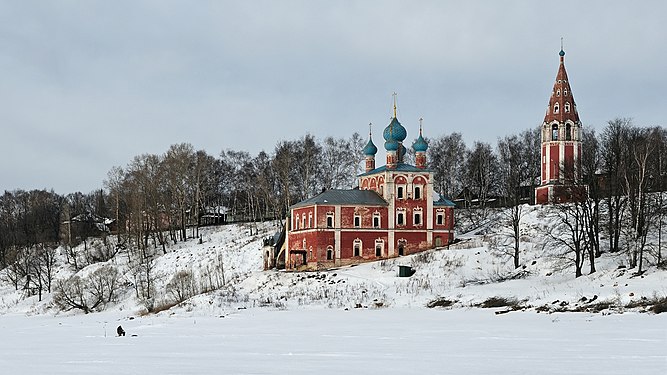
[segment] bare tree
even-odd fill
[[[439,193],[449,198],[456,196],[463,188],[464,163],[467,150],[460,133],[452,133],[452,134],[439,137],[432,140],[427,151],[427,158],[429,166],[434,172],[434,189]]]
[[[632,120],[625,118],[618,118],[608,122],[608,126],[604,130],[601,138],[602,168],[605,178],[605,184],[604,189],[607,212],[607,222],[606,227],[609,237],[609,248],[610,252],[616,252],[620,249],[619,242],[622,226],[624,208],[627,202],[623,189],[623,178],[624,170],[628,164],[628,155],[626,147],[628,140],[628,135],[629,131],[632,126]]]
[[[550,247],[556,257],[574,265],[575,269],[575,277],[583,276],[582,270],[586,257],[589,253],[588,249],[590,245],[589,241],[588,230],[590,224],[585,205],[586,198],[584,189],[575,189],[570,190],[569,194],[572,198],[572,202],[568,203],[561,203],[556,206],[556,225],[547,229],[546,233],[549,239],[547,241],[547,247]]]
[[[194,276],[191,270],[184,270],[176,273],[166,285],[166,292],[177,304],[197,294],[197,286],[195,282]]]
[[[508,208],[502,211],[505,221],[510,229],[509,233],[505,232],[497,233],[496,236],[501,236],[505,235],[511,239],[510,243],[503,241],[497,241],[493,243],[503,246],[496,246],[497,250],[509,254],[513,260],[515,269],[520,267],[520,260],[521,220],[523,216],[523,207],[521,204],[521,185],[530,179],[530,174],[529,165],[524,159],[526,145],[519,136],[509,136],[498,140],[498,183],[499,191],[504,199]]]

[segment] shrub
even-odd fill
[[[514,298],[496,297],[490,297],[477,306],[484,308],[510,307],[516,308],[519,304],[517,300]]]
[[[449,300],[441,297],[427,303],[426,307],[430,308],[441,307],[449,307],[453,305],[456,301]]]
[[[175,274],[166,286],[166,290],[169,296],[177,303],[179,303],[197,294],[197,290],[192,271],[188,270],[189,271],[180,271]]]
[[[658,302],[651,307],[650,311],[656,314],[667,312],[667,298],[664,298]]]
[[[121,287],[120,279],[120,275],[116,267],[110,265],[106,265],[99,268],[86,277],[83,278],[75,275],[66,280],[62,280],[57,283],[54,299],[56,306],[63,310],[79,309],[87,313],[102,310],[108,303],[116,301]]]

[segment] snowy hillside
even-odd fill
[[[195,312],[204,315],[223,315],[230,311],[252,308],[285,309],[315,309],[392,308],[438,306],[450,308],[467,308],[473,306],[488,306],[514,310],[620,312],[627,310],[643,310],[667,298],[667,272],[652,265],[641,277],[624,267],[627,255],[605,253],[597,260],[597,272],[575,278],[572,266],[545,243],[539,228],[552,225],[546,211],[550,208],[526,206],[523,227],[521,267],[515,271],[510,258],[488,248],[489,233],[499,233],[499,216],[492,216],[474,230],[460,235],[460,242],[448,248],[437,249],[414,255],[316,273],[288,273],[281,271],[262,271],[262,239],[276,232],[275,223],[260,223],[252,236],[248,224],[203,228],[201,244],[194,239],[168,247],[166,255],[156,250],[151,271],[154,278],[150,307],[157,312],[165,310]],[[105,265],[111,265],[119,269],[121,286],[117,298],[94,309],[120,311],[129,315],[145,313],[147,305],[133,286],[137,278],[131,275],[127,251],[121,251],[109,262],[89,266],[78,272],[78,276],[84,278]],[[0,313],[63,314],[54,302],[54,293],[47,294],[40,303],[37,296],[28,297],[4,281],[0,293]],[[63,248],[58,248],[61,254],[55,279],[65,280],[72,275],[72,267],[64,262]],[[410,277],[398,277],[398,266],[411,266],[416,272]],[[187,287],[175,288],[183,302],[179,303],[174,286],[175,280],[188,280]],[[178,279],[179,273],[190,277]]]

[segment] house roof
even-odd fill
[[[327,190],[313,197],[295,204],[291,208],[301,207],[315,205],[344,205],[353,204],[374,205],[385,206],[389,204],[377,193],[371,190],[345,189],[330,189],[332,190]]]
[[[449,207],[453,207],[457,206],[451,201],[443,197],[440,197],[440,199],[436,201],[433,202],[433,205],[436,206],[440,207],[445,206]]]
[[[429,169],[424,169],[418,168],[412,165],[403,163],[398,163],[394,169],[389,169],[384,165],[368,172],[363,173],[357,176],[359,177],[364,176],[371,175],[389,170],[391,171],[414,172],[429,172]]]

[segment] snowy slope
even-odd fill
[[[278,230],[273,222],[258,224],[259,233],[249,236],[249,225],[232,225],[202,229],[202,243],[192,240],[169,246],[167,254],[155,258],[157,306],[171,307],[166,313],[190,312],[195,311],[203,315],[223,315],[229,311],[252,308],[287,309],[332,309],[425,307],[429,302],[439,299],[448,301],[449,308],[463,308],[478,305],[493,297],[509,300],[514,308],[550,312],[567,310],[621,312],[630,309],[643,310],[644,302],[667,297],[667,272],[651,267],[641,276],[635,276],[631,270],[619,268],[625,261],[625,256],[605,253],[597,262],[598,272],[575,279],[573,267],[552,256],[545,244],[539,228],[554,224],[547,214],[548,207],[524,206],[521,269],[514,270],[511,259],[489,249],[488,242],[490,232],[499,232],[500,213],[493,215],[480,226],[460,236],[462,241],[448,248],[432,250],[419,254],[316,273],[287,273],[283,271],[262,271],[262,239]],[[223,263],[225,287],[195,296],[172,308],[164,287],[178,271],[191,271],[195,279],[201,281],[211,277],[211,270]],[[62,314],[53,305],[49,295],[40,303],[35,296],[25,299],[6,283],[0,290],[0,312],[18,312],[34,314]],[[107,309],[137,314],[145,310],[129,285],[126,256],[120,252],[110,263],[125,271],[126,285],[120,301]],[[411,266],[417,271],[409,278],[397,278],[399,264]],[[72,272],[64,264],[57,274],[62,278],[68,277]],[[92,265],[78,273],[88,274],[101,265]]]

